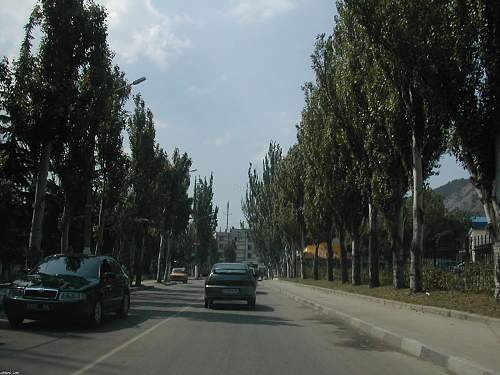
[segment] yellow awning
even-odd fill
[[[340,258],[340,243],[338,239],[334,239],[332,242],[333,253],[333,257],[336,258]],[[327,257],[327,244],[326,242],[322,242],[319,246],[318,253],[318,257],[326,259]],[[315,253],[315,245],[313,244],[309,244],[304,250],[304,255],[308,256],[313,257]]]

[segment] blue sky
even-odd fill
[[[295,140],[295,129],[303,105],[302,84],[313,78],[309,59],[316,34],[332,32],[335,1],[329,0],[119,0],[98,0],[107,8],[109,15],[109,42],[116,55],[115,60],[126,73],[130,81],[145,75],[148,81],[134,87],[133,92],[140,92],[155,115],[156,137],[160,145],[169,153],[176,147],[192,156],[195,177],[214,174],[216,204],[220,207],[219,224],[224,228],[226,201],[230,202],[229,225],[238,226],[243,217],[240,206],[241,198],[244,194],[249,163],[260,164],[270,140],[277,141],[286,150]],[[35,0],[0,0],[0,55],[16,56],[23,33],[22,29]],[[456,178],[466,177],[465,171],[448,155],[441,162],[440,174],[431,178],[430,183],[433,188]]]

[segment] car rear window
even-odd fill
[[[215,274],[244,274],[248,273],[248,269],[243,267],[214,267],[212,271]]]

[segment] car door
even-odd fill
[[[102,282],[103,308],[107,311],[113,310],[119,306],[117,299],[120,300],[122,299],[118,296],[120,292],[117,286],[117,278],[111,267],[110,263],[108,259],[104,258],[101,263],[101,284]]]
[[[116,282],[114,286],[114,291],[115,291],[114,295],[119,306],[121,306],[123,296],[128,288],[128,278],[127,278],[118,262],[114,258],[109,258],[108,261],[111,267],[112,272],[116,274]]]

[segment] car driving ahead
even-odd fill
[[[173,268],[171,273],[169,277],[170,281],[179,282],[181,282],[187,284],[188,280],[188,275],[185,268]]]
[[[244,300],[248,302],[249,308],[255,309],[256,299],[256,289],[257,283],[250,268],[246,264],[240,263],[218,263],[213,266],[210,274],[205,283],[205,308],[212,308],[214,301],[225,301]]]
[[[114,258],[107,256],[73,255],[53,255],[47,257],[27,275],[11,284],[4,298],[5,313],[12,327],[20,325],[24,319],[41,319],[47,317],[73,318],[81,320],[92,326],[97,326],[101,323],[104,312],[116,312],[119,317],[127,317],[130,301],[130,294],[128,277]]]

